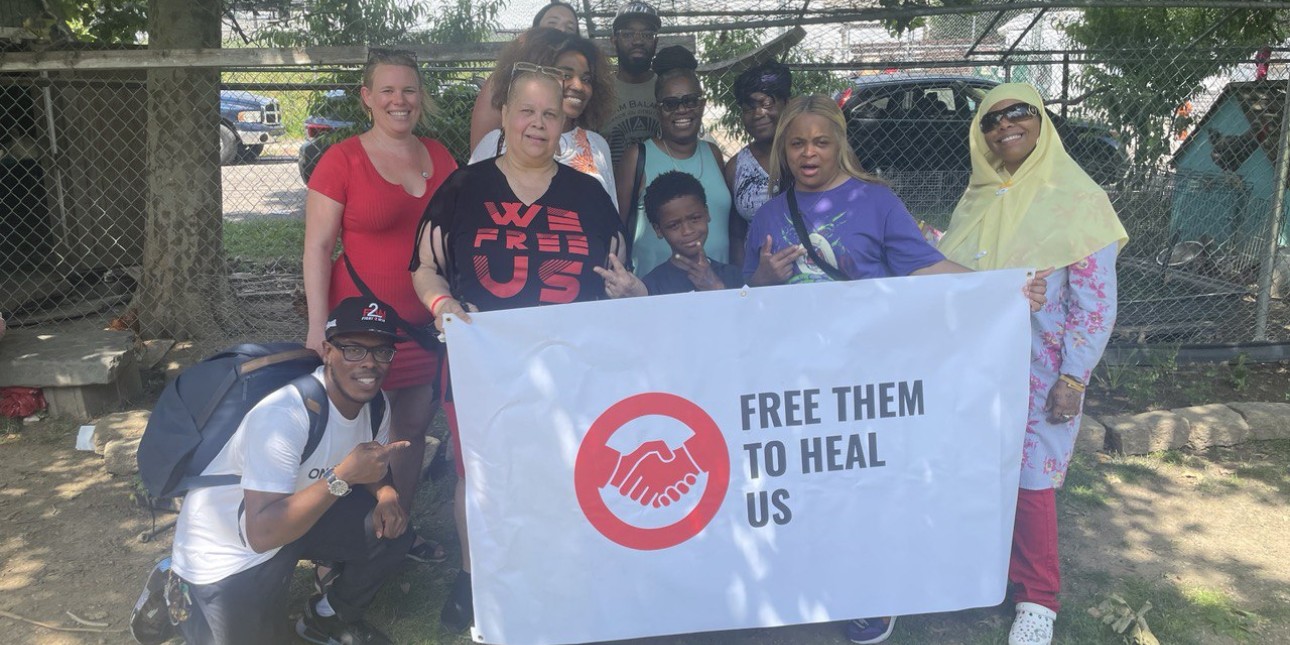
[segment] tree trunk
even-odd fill
[[[229,335],[241,326],[234,297],[228,283],[222,241],[222,191],[218,149],[218,68],[172,68],[147,71],[147,152],[149,197],[142,277],[136,304],[144,337],[207,338]],[[218,47],[220,40],[220,0],[149,0],[149,48]]]

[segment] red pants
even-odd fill
[[[1054,488],[1040,490],[1019,489],[1018,500],[1009,572],[1009,581],[1013,586],[1013,601],[1034,603],[1059,612],[1060,605],[1057,599],[1060,588],[1060,567],[1059,563],[1057,521]]]

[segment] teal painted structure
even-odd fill
[[[1170,233],[1182,240],[1210,240],[1238,265],[1255,266],[1266,251],[1263,241],[1266,236],[1275,185],[1275,166],[1286,94],[1284,81],[1254,81],[1229,84],[1174,156],[1177,178],[1171,212]],[[1290,244],[1290,199],[1285,199],[1278,245]]]

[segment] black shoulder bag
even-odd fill
[[[786,197],[791,219],[800,241],[813,263],[818,267],[831,279],[835,281],[847,281],[852,279],[838,268],[822,260],[811,241],[796,200],[794,186],[788,186]]]
[[[437,337],[437,331],[434,327],[433,322],[423,327],[418,327],[409,323],[395,311],[391,310],[397,327],[403,329],[407,336],[424,349],[431,352],[437,352],[440,344]],[[350,278],[363,296],[375,300],[380,300],[359,276],[349,260],[347,254],[341,254]]]

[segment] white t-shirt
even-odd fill
[[[558,152],[555,157],[556,161],[596,178],[606,190],[616,210],[618,208],[614,170],[611,161],[608,144],[602,136],[597,133],[576,126],[573,130],[562,133]],[[502,131],[495,128],[482,138],[473,151],[468,163],[472,164],[499,155],[498,144]],[[503,141],[501,151],[505,152],[506,146]]]
[[[304,464],[299,463],[308,439],[308,415],[301,397],[295,388],[288,386],[271,393],[250,410],[222,450],[203,471],[203,475],[236,474],[242,477],[240,484],[202,488],[189,492],[183,502],[173,543],[173,569],[186,580],[198,584],[210,584],[269,560],[277,553],[277,548],[261,553],[253,552],[244,538],[246,532],[243,505],[243,489],[266,492],[292,494],[320,479],[324,470],[340,463],[356,445],[372,440],[369,405],[364,405],[355,419],[347,419],[329,402],[328,422],[317,448]],[[381,443],[388,443],[390,415],[387,410],[375,439]],[[323,368],[319,367],[312,376],[324,383]]]

